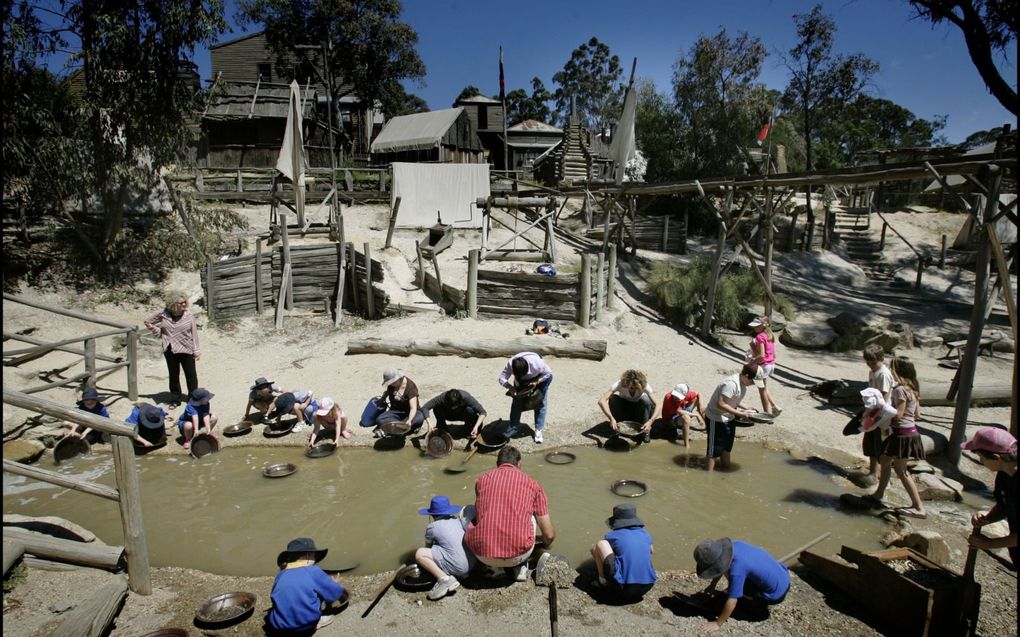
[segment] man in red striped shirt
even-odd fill
[[[476,482],[475,519],[469,524],[464,542],[482,563],[494,568],[516,568],[516,581],[525,581],[528,573],[527,563],[534,549],[537,529],[541,531],[545,546],[549,548],[555,537],[555,530],[549,515],[546,495],[540,484],[518,468],[521,458],[520,450],[508,445],[500,450],[497,459],[497,467],[483,474]]]

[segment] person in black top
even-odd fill
[[[426,419],[433,412],[436,420],[436,427],[441,430],[446,430],[447,421],[458,421],[473,426],[470,434],[472,438],[476,437],[482,425],[486,412],[479,402],[469,392],[459,389],[449,389],[428,401],[421,409]]]
[[[982,549],[1007,548],[1014,566],[1016,566],[1018,549],[1017,535],[1018,521],[1017,478],[1017,441],[1007,430],[993,427],[987,427],[979,430],[971,440],[961,444],[962,448],[974,451],[987,469],[997,472],[993,490],[995,504],[989,511],[972,515],[973,534],[968,538],[969,545]],[[1008,522],[1009,534],[1003,537],[992,538],[980,534],[981,526],[1004,519]]]

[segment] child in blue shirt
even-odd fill
[[[88,387],[83,392],[80,400],[76,405],[79,410],[99,416],[109,418],[110,414],[106,406],[101,402],[101,398],[96,389],[92,387]],[[70,429],[69,435],[73,435],[86,440],[91,444],[102,441],[102,434],[89,427],[65,421],[64,425]]]
[[[151,447],[165,443],[166,437],[165,422],[171,418],[163,409],[150,403],[138,402],[126,420],[127,423],[137,425],[137,432],[134,438],[135,445],[142,447]]]
[[[183,449],[190,449],[191,441],[195,436],[203,432],[214,436],[213,429],[218,421],[218,417],[212,414],[210,402],[214,395],[206,389],[199,387],[192,392],[187,405],[177,421],[177,427],[184,440]]]
[[[652,564],[653,540],[636,514],[636,507],[631,504],[614,505],[612,516],[606,522],[611,529],[604,539],[596,543],[591,552],[597,569],[599,586],[604,587],[619,598],[627,600],[640,600],[654,585],[657,575]]]
[[[288,543],[287,549],[278,556],[277,563],[283,570],[276,576],[271,593],[273,604],[266,621],[275,634],[286,635],[309,634],[331,623],[333,618],[329,615],[323,616],[321,611],[323,602],[329,603],[339,600],[344,593],[344,586],[315,565],[325,557],[327,549],[317,549],[312,538],[296,538]]]
[[[701,632],[715,632],[729,619],[741,597],[769,605],[779,604],[785,599],[790,587],[789,571],[785,565],[776,560],[762,548],[725,537],[718,540],[704,540],[695,548],[694,557],[697,564],[697,573],[700,578],[713,580],[705,592],[711,593],[724,575],[728,581],[727,599],[716,620],[705,625]]]

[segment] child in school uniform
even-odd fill
[[[184,410],[178,418],[177,425],[180,435],[184,438],[183,449],[190,449],[192,439],[197,435],[203,433],[214,435],[213,430],[218,421],[218,417],[211,413],[211,406],[210,401],[215,395],[204,388],[200,387],[192,392]]]
[[[96,389],[92,387],[88,387],[83,392],[80,400],[76,405],[79,410],[99,416],[109,418],[110,414],[105,404],[101,401],[101,397]],[[91,444],[102,441],[102,434],[89,427],[65,421],[64,425],[69,428],[69,435],[73,435],[85,440]]]
[[[612,516],[605,521],[610,530],[592,549],[591,554],[594,559],[598,575],[598,585],[605,588],[616,597],[625,601],[639,600],[653,588],[657,575],[652,564],[653,542],[652,536],[646,531],[643,521],[637,517],[635,505],[630,504],[614,505]]]
[[[280,388],[264,377],[258,377],[250,388],[249,396],[244,415],[245,420],[249,419],[252,408],[256,409],[264,416],[269,410],[274,400],[281,392]]]
[[[330,624],[334,618],[330,615],[322,615],[322,604],[339,600],[345,591],[344,586],[316,565],[326,556],[328,549],[318,549],[311,538],[296,538],[288,543],[286,550],[279,554],[277,562],[282,570],[275,578],[271,593],[272,607],[266,619],[271,635],[311,635],[315,630]]]

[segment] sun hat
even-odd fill
[[[972,439],[961,444],[961,448],[969,450],[984,451],[992,453],[1016,455],[1017,449],[1017,441],[1015,437],[1006,430],[993,427],[986,427],[979,430]]]
[[[636,506],[632,504],[621,504],[613,506],[613,515],[606,520],[607,526],[614,530],[627,527],[644,526],[643,521],[638,518],[636,512]]]
[[[293,392],[285,392],[276,398],[274,403],[277,411],[281,414],[286,414],[292,411],[294,407],[298,402]]]
[[[330,397],[324,397],[319,403],[319,408],[315,411],[315,415],[320,416],[327,416],[334,407],[335,403]]]
[[[87,387],[83,392],[81,398],[82,401],[89,400],[93,400],[100,401],[100,396],[97,390],[93,387]]]
[[[197,406],[208,403],[215,395],[207,390],[206,388],[199,387],[192,392],[189,401],[189,405],[193,406]]]
[[[717,540],[704,540],[697,545],[693,554],[697,565],[696,570],[698,577],[704,579],[713,579],[722,575],[727,572],[732,562],[733,554],[733,544],[731,539],[726,536]]]
[[[689,385],[682,383],[678,383],[671,392],[672,395],[680,399],[684,399],[689,391]]]
[[[404,378],[405,374],[404,370],[395,369],[391,369],[384,370],[382,387],[387,387]]]
[[[286,563],[296,560],[301,554],[308,553],[315,553],[314,562],[320,562],[326,555],[329,549],[318,549],[313,539],[304,537],[300,537],[294,539],[289,542],[286,549],[277,556],[277,565],[282,568]]]
[[[755,317],[752,321],[748,323],[748,327],[755,327],[764,326],[765,324],[759,317]]]
[[[148,403],[144,403],[138,406],[139,411],[138,420],[139,425],[149,429],[159,429],[164,427],[164,411],[160,408],[154,405]]]
[[[269,387],[273,385],[273,382],[268,380],[264,377],[258,377],[250,389],[255,390],[261,389],[265,387]]]
[[[439,495],[432,497],[428,508],[422,508],[418,510],[421,515],[444,516],[456,516],[464,507],[452,504],[447,496]]]

